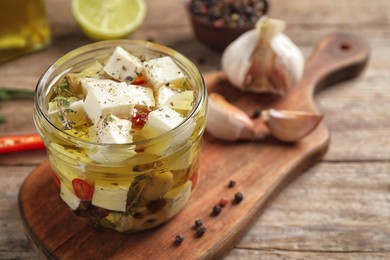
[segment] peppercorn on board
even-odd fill
[[[156,259],[209,259],[222,256],[231,249],[262,211],[266,205],[278,192],[298,175],[321,159],[330,142],[330,133],[322,122],[311,134],[297,143],[284,143],[267,136],[263,141],[252,142],[246,141],[232,143],[218,140],[207,134],[205,135],[201,157],[201,173],[198,180],[198,184],[187,206],[169,222],[152,230],[129,234],[97,229],[75,217],[59,197],[51,173],[49,163],[45,162],[31,173],[22,186],[19,196],[19,205],[27,236],[40,254],[50,258],[69,258]],[[338,33],[326,37],[320,41],[307,62],[302,80],[286,95],[281,98],[267,95],[245,94],[229,86],[222,71],[205,75],[205,80],[210,92],[221,92],[228,100],[250,114],[259,109],[273,108],[282,109],[296,109],[317,112],[313,98],[315,90],[328,85],[357,76],[364,68],[369,56],[368,47],[362,39],[353,35]],[[202,221],[201,229],[194,229],[196,219]],[[257,127],[267,135],[264,126],[259,123]],[[214,209],[217,204],[224,205],[219,209]]]

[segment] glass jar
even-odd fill
[[[0,0],[0,62],[6,61],[24,54],[34,51],[40,50],[45,47],[50,43],[50,30],[48,20],[46,13],[44,0]]]
[[[157,226],[167,221],[180,211],[187,203],[194,188],[198,177],[200,148],[202,136],[205,129],[207,108],[207,97],[206,88],[201,74],[191,61],[179,53],[169,48],[150,42],[130,40],[116,40],[95,43],[84,46],[68,53],[53,64],[43,75],[37,84],[35,100],[34,122],[46,146],[54,179],[58,186],[61,197],[75,214],[97,226],[116,230],[122,232],[142,230]],[[48,116],[48,103],[53,92],[53,86],[61,80],[68,72],[78,72],[96,61],[105,62],[118,45],[136,55],[141,55],[147,59],[163,56],[170,56],[184,73],[195,94],[194,106],[182,123],[175,128],[153,138],[126,144],[100,144],[78,138],[55,126]],[[136,154],[126,157],[131,152]]]

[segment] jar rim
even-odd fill
[[[143,145],[160,140],[163,140],[173,133],[174,136],[185,130],[189,125],[190,119],[197,115],[201,111],[203,103],[207,102],[207,89],[202,74],[191,60],[179,52],[166,46],[148,41],[128,39],[120,39],[118,40],[110,40],[91,43],[82,46],[72,50],[61,57],[49,66],[38,80],[35,91],[34,98],[35,111],[40,115],[51,128],[57,131],[67,140],[82,145],[109,146],[126,146]],[[55,74],[59,66],[74,59],[83,54],[90,52],[97,52],[98,50],[109,49],[113,50],[107,54],[109,55],[118,46],[125,48],[123,49],[134,47],[143,48],[152,52],[160,53],[164,55],[169,56],[179,63],[178,65],[182,67],[184,62],[186,68],[189,68],[194,75],[186,75],[190,78],[196,77],[200,82],[198,90],[198,97],[192,109],[181,123],[174,128],[168,131],[166,131],[154,137],[138,141],[126,143],[99,143],[86,140],[70,134],[55,125],[44,111],[43,99],[45,94],[52,86],[51,84],[61,75],[61,77],[67,73],[64,73],[56,75]],[[57,76],[49,81],[49,77],[53,75]]]

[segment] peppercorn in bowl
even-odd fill
[[[194,33],[198,40],[210,48],[217,51],[222,52],[225,48],[228,45],[239,36],[248,30],[253,29],[256,23],[260,18],[268,13],[269,5],[267,0],[188,0],[186,4]]]
[[[196,183],[199,167],[199,157],[202,135],[205,129],[207,108],[207,95],[203,78],[195,65],[182,55],[169,48],[149,42],[130,40],[115,40],[95,43],[81,47],[67,54],[54,63],[43,75],[37,84],[35,100],[34,121],[43,141],[46,145],[54,181],[58,188],[61,199],[75,215],[96,226],[123,232],[132,232],[156,227],[174,217],[188,202]]]

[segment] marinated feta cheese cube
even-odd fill
[[[141,132],[142,136],[145,138],[152,138],[170,130],[171,130],[180,124],[185,118],[180,114],[174,110],[166,106],[164,106],[149,113],[147,121]],[[164,154],[167,150],[187,142],[192,133],[194,128],[194,124],[190,124],[185,130],[172,137],[167,137],[161,141],[154,145],[153,144],[145,150],[150,153],[157,154]]]
[[[82,92],[84,95],[85,96],[87,95],[89,90],[94,87],[98,87],[101,85],[108,85],[115,81],[113,81],[109,79],[88,78],[82,78],[81,77],[80,82],[82,88]]]
[[[116,79],[120,81],[133,81],[137,76],[141,74],[143,67],[141,60],[137,57],[131,54],[125,50],[121,47],[117,47],[113,53],[108,60],[106,65],[102,69],[111,77]]]
[[[86,114],[86,113],[83,106],[84,102],[83,100],[78,100],[74,101],[70,101],[68,106],[63,107],[63,113],[64,113],[66,117],[66,121],[70,122],[70,123],[72,127],[76,127],[85,124]],[[60,112],[60,110],[57,105],[55,106],[49,107],[48,113],[53,122],[57,125],[62,125],[63,123],[61,119],[62,115],[63,116]]]
[[[179,150],[177,153],[178,155],[173,158],[169,158],[166,162],[167,167],[172,170],[175,171],[186,170],[189,166],[192,161],[193,157],[194,153],[193,155],[192,143],[187,143],[186,145],[182,147],[180,152]],[[171,151],[173,152],[177,151],[176,149]],[[166,152],[169,153],[170,151]]]
[[[122,119],[110,114],[105,116],[101,119],[98,122],[95,126],[96,136],[96,141],[99,143],[115,143],[119,144],[128,143],[132,142],[133,139],[132,134],[132,122],[126,119]]]
[[[114,81],[104,81],[98,80],[89,90],[84,103],[84,108],[88,116],[94,124],[98,124],[99,119],[108,114],[111,114],[116,116],[123,117],[131,118],[134,105],[127,97],[128,90],[127,88],[127,84],[123,82],[122,83],[118,83]]]
[[[167,215],[167,219],[173,216],[179,212],[186,204],[190,197],[191,193],[192,182],[190,181],[185,182],[183,185],[169,191],[163,198],[167,199],[167,203],[165,207],[163,208],[163,212]]]
[[[185,91],[177,89],[167,86],[164,85],[159,89],[158,94],[158,107],[164,106],[168,106],[173,109],[177,111],[181,111],[185,112],[191,110],[192,108],[192,104],[194,100],[194,96],[193,91],[189,90],[185,90]]]
[[[156,91],[162,86],[170,83],[179,87],[183,84],[186,78],[185,74],[181,70],[171,58],[167,56],[159,58],[152,59],[143,63],[145,75],[154,87]]]
[[[110,183],[103,181],[96,180],[95,185],[94,191],[92,199],[92,204],[96,206],[104,208],[110,210],[125,212],[126,211],[127,197],[129,189],[131,183]]]
[[[65,203],[73,210],[75,210],[79,207],[80,203],[80,199],[62,182],[61,181],[60,190],[60,196]]]
[[[145,125],[147,125],[155,129],[159,132],[165,132],[170,130],[174,128],[180,124],[184,119],[184,117],[180,114],[167,106],[163,106],[149,113],[148,118],[148,119]]]
[[[137,107],[150,108],[155,106],[155,101],[153,91],[151,88],[142,86],[134,85],[129,85],[128,87],[128,91],[126,92],[129,97],[129,100]]]
[[[113,115],[107,115],[98,122],[90,132],[91,139],[98,143],[122,144],[129,143],[133,142],[132,131],[132,124],[130,120],[125,119],[121,119]],[[90,159],[104,163],[116,163],[121,162],[128,159],[132,157],[136,154],[134,145],[128,145],[122,147],[100,146],[93,147],[89,150],[88,155]]]
[[[95,146],[88,150],[87,152],[88,158],[96,162],[112,164],[113,163],[122,163],[122,162],[131,158],[136,154],[134,145],[127,145],[123,147],[98,146]]]

